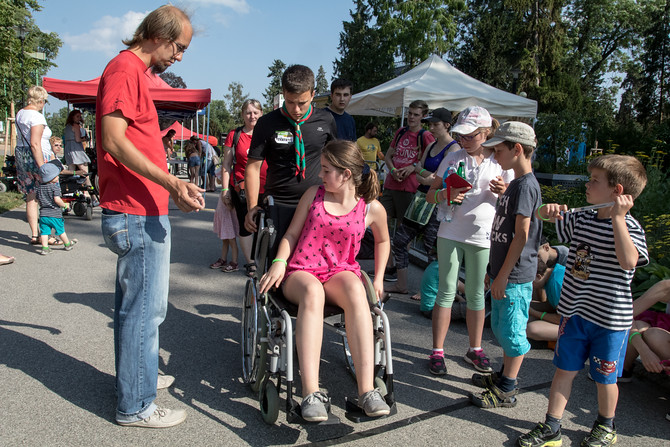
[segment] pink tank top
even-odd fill
[[[354,272],[360,278],[360,266],[355,259],[360,249],[360,244],[365,231],[366,202],[361,198],[353,209],[348,214],[341,216],[335,216],[328,213],[325,209],[323,200],[325,191],[324,187],[320,186],[309,209],[307,217],[293,254],[289,260],[286,277],[296,271],[306,271],[312,274],[323,283],[339,272],[346,271]]]

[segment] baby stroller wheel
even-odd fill
[[[279,396],[277,388],[272,380],[266,379],[263,382],[259,395],[260,408],[262,417],[265,423],[272,425],[275,423],[278,418],[279,408]]]
[[[7,186],[4,182],[0,181],[0,193],[8,192],[6,191],[8,190]]]

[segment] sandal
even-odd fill
[[[221,266],[221,271],[225,273],[230,273],[235,272],[239,270],[238,265],[238,264],[234,262],[231,262],[226,265],[222,267]]]
[[[219,269],[227,265],[227,262],[221,258],[220,258],[209,266],[212,269]]]
[[[252,263],[245,264],[244,266],[246,270],[246,275],[249,277],[254,277],[257,267],[255,262],[250,262]]]
[[[30,245],[40,245],[41,243],[39,239],[39,236],[32,236],[30,241]]]
[[[55,246],[59,246],[64,244],[63,241],[54,237],[50,237],[48,241],[48,245]]]

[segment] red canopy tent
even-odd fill
[[[150,91],[159,116],[177,118],[181,119],[195,115],[197,111],[206,107],[211,100],[211,89],[184,89],[172,88],[159,77],[147,71],[147,75],[150,85]],[[95,112],[95,107],[99,78],[88,81],[70,81],[44,77],[43,86],[49,94],[59,99],[66,101],[77,108]]]
[[[208,139],[203,135],[192,131],[184,127],[176,120],[171,126],[161,131],[161,135],[165,136],[169,130],[175,130],[176,134],[175,133],[174,139],[179,140],[186,140],[195,135],[199,138],[203,140],[207,140],[212,146],[218,146],[218,139],[215,137],[210,135]]]

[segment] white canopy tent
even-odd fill
[[[496,88],[475,79],[461,72],[437,55],[433,55],[409,71],[385,83],[354,95],[346,111],[352,115],[379,116],[404,116],[403,112],[412,101],[419,99],[426,101],[431,110],[442,106],[456,113],[469,106],[479,105],[487,109],[491,115],[502,121],[514,119],[532,123],[537,114],[537,102]]]

